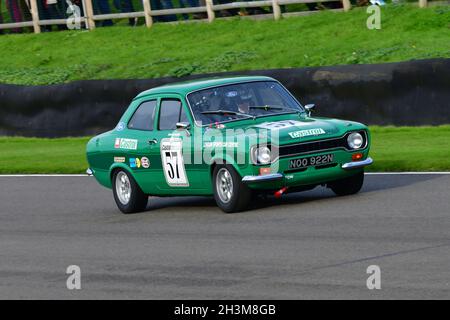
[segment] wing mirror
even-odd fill
[[[186,122],[179,122],[177,123],[176,124],[176,129],[179,130],[186,130],[188,136],[190,136],[190,134],[189,130],[191,126],[190,127],[190,123]]]
[[[187,122],[180,122],[176,123],[176,128],[180,130],[188,130],[190,128],[190,124]]]
[[[315,104],[308,104],[304,106],[304,107],[308,114],[308,116],[311,116],[311,112],[315,109]]]

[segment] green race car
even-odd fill
[[[373,163],[369,156],[370,136],[367,126],[356,122],[322,118],[311,116],[312,104],[303,106],[277,81],[268,77],[231,77],[227,78],[200,80],[162,86],[145,91],[136,96],[114,129],[94,137],[87,144],[88,173],[94,176],[100,184],[113,190],[114,198],[121,212],[128,213],[145,210],[149,196],[213,195],[218,206],[225,212],[235,212],[245,209],[254,196],[264,193],[272,193],[279,198],[283,193],[309,190],[319,185],[330,187],[337,195],[347,195],[356,193],[362,188],[364,177],[364,167]]]

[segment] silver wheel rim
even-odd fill
[[[217,174],[216,181],[216,189],[219,197],[222,202],[227,203],[230,201],[233,195],[233,180],[231,175],[229,171],[225,168],[221,168],[218,172]]]
[[[126,173],[125,173],[121,171],[117,174],[116,179],[116,194],[119,200],[123,205],[127,205],[129,203],[131,195],[131,188],[130,181]]]

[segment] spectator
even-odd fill
[[[180,6],[181,8],[194,7],[198,7],[199,5],[199,0],[180,0]],[[194,14],[194,18],[204,18],[205,16],[201,14]],[[188,20],[189,18],[188,14],[183,14],[182,16],[184,20]]]
[[[114,0],[114,6],[121,12],[133,12],[135,11],[132,3],[131,0]],[[137,18],[129,18],[129,25],[131,26],[135,26],[137,23]]]
[[[31,13],[29,0],[19,0],[20,9],[22,13],[22,15],[23,21],[31,21],[32,19]]]
[[[69,3],[67,2],[69,1],[74,5],[78,6],[80,9],[80,13],[82,17],[84,10],[83,4],[83,0],[65,0],[67,4],[67,6],[68,8]],[[66,9],[66,14],[67,12],[67,8]]]
[[[11,18],[11,22],[15,23],[23,21],[21,11],[19,4],[17,0],[6,0],[6,6],[9,12]],[[15,33],[19,33],[21,32],[21,28],[15,28],[11,30],[11,31]]]
[[[111,11],[108,0],[93,0],[94,14],[109,14],[112,12]],[[113,24],[112,20],[108,19],[109,20],[103,20],[98,23],[102,25],[100,26],[112,26]]]
[[[37,2],[39,18],[41,20],[61,19],[65,19],[65,10],[57,0],[38,0]],[[44,32],[53,30],[51,25],[46,25],[41,28]],[[62,24],[57,26],[59,30],[65,30],[67,25]]]
[[[151,6],[152,10],[157,10],[170,9],[174,8],[171,0],[151,0]],[[172,14],[169,15],[157,16],[156,15],[153,19],[157,22],[163,22],[176,21],[177,19],[176,15]]]
[[[3,24],[3,20],[1,8],[1,0],[0,2],[0,24]],[[3,30],[1,28],[0,30],[0,34],[3,34]]]
[[[221,11],[217,12],[217,16],[222,17],[226,17],[236,15],[238,14],[240,10],[238,9],[229,9],[227,10],[219,10]],[[224,4],[231,3],[234,1],[230,0],[213,0],[214,4]]]

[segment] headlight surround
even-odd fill
[[[352,149],[358,149],[362,147],[364,143],[364,138],[361,134],[357,132],[352,132],[354,133],[349,134],[347,138],[347,142],[349,147]]]
[[[254,164],[262,165],[266,165],[271,163],[271,151],[269,147],[267,146],[257,146],[259,147],[254,147],[252,151],[252,160]]]

